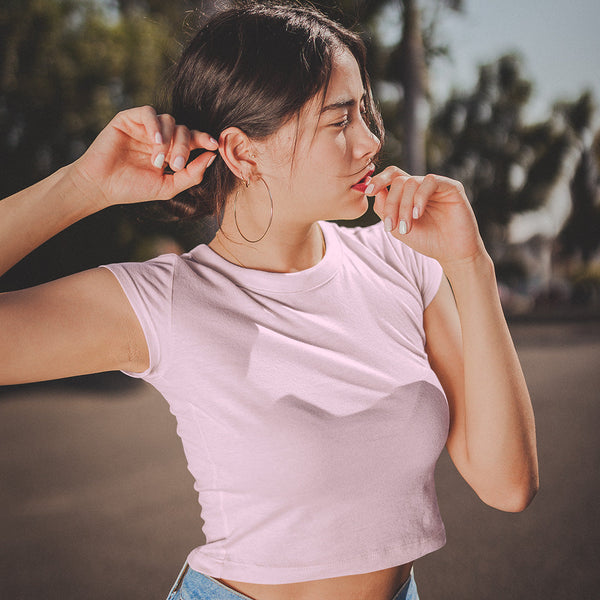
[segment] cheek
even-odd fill
[[[344,135],[341,131],[338,135],[318,135],[310,145],[304,140],[300,140],[295,149],[293,165],[291,177],[289,177],[290,161],[286,162],[279,160],[281,167],[275,176],[282,182],[286,179],[289,183],[288,190],[297,193],[306,194],[307,188],[317,188],[321,194],[327,190],[334,192],[339,191],[340,186],[346,186],[346,178],[349,174],[352,167],[347,158],[347,143]],[[281,151],[285,151],[282,146]]]
[[[314,157],[315,168],[322,174],[331,178],[334,185],[337,178],[348,176],[352,167],[348,159],[347,148],[347,144],[344,134],[329,137],[319,148],[315,150]]]
[[[325,136],[322,144],[321,145],[321,151],[331,157],[339,161],[344,160],[347,154],[348,148],[348,142],[343,130],[334,133],[328,132],[330,135]]]

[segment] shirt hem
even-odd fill
[[[283,584],[338,577],[372,572],[412,562],[443,547],[446,542],[445,534],[408,546],[404,546],[398,550],[391,549],[383,555],[380,550],[327,564],[286,567],[279,567],[241,563],[202,554],[202,547],[197,548],[190,553],[187,560],[193,570],[215,578],[223,578],[247,583],[264,584]]]

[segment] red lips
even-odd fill
[[[369,170],[365,176],[359,181],[355,184],[351,186],[353,189],[362,193],[366,193],[365,192],[371,180],[371,177],[375,170],[375,166],[370,166]]]

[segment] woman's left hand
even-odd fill
[[[438,260],[443,266],[472,260],[485,252],[473,211],[461,183],[446,177],[430,174],[423,176],[411,176],[394,166],[390,166],[374,177],[371,182],[374,187],[370,194],[375,196],[374,211],[384,222],[387,231],[418,252]]]

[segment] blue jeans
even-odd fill
[[[193,570],[186,563],[166,599],[168,600],[250,600],[249,597],[228,587],[211,577]],[[397,592],[392,600],[419,600],[418,594],[412,571],[410,577]]]

